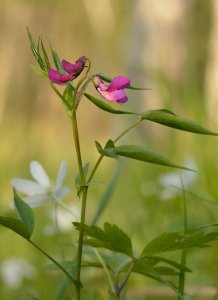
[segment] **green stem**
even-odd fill
[[[142,121],[142,118],[139,119],[129,127],[125,130],[113,140],[114,144],[119,140],[126,134],[135,127]],[[87,184],[90,183],[90,182],[95,174],[96,170],[97,172],[98,166],[99,166],[101,162],[104,157],[103,155],[100,155],[90,175],[88,179],[87,180]]]
[[[79,283],[80,281],[81,273],[82,253],[83,244],[84,226],[85,222],[86,202],[87,196],[88,186],[85,186],[85,177],[83,169],[81,153],[80,148],[79,135],[77,122],[76,113],[77,112],[73,111],[72,116],[72,124],[74,141],[77,157],[80,176],[80,180],[81,186],[84,186],[82,194],[82,207],[80,224],[81,224],[79,236],[79,240],[77,258],[77,276],[76,278]],[[77,286],[77,299],[80,300],[80,292],[81,286]]]
[[[119,135],[115,138],[113,142],[115,143],[119,140],[127,133],[134,128],[140,123],[141,123],[143,119],[140,117],[138,120],[125,130]]]
[[[136,262],[136,260],[133,260],[129,268],[124,276],[124,277],[120,285],[118,283],[119,270],[118,269],[116,274],[115,275],[115,279],[114,277],[115,281],[114,286],[115,286],[116,294],[118,298],[119,299],[121,291],[122,291],[126,284],[135,266]]]
[[[37,245],[32,241],[30,240],[28,240],[31,244],[45,256],[51,261],[61,270],[66,274],[69,279],[73,282],[76,287],[81,285],[80,284],[79,281],[75,280],[69,272],[60,264],[52,257]]]
[[[115,294],[115,291],[111,277],[109,273],[109,271],[104,261],[97,250],[95,248],[94,251],[96,255],[104,270],[108,279],[108,282],[112,293]]]
[[[183,202],[184,220],[184,230],[183,228],[184,234],[187,234],[188,228],[187,210],[186,196],[185,191],[184,185],[181,175],[180,177],[182,188],[183,196],[182,194]],[[184,269],[182,269],[179,276],[179,293],[183,296],[184,296],[185,282],[185,273]],[[187,250],[188,249],[183,249],[181,255],[181,265],[186,266]],[[179,297],[178,299],[180,299]]]

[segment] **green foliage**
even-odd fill
[[[84,93],[84,94],[88,100],[89,100],[95,105],[99,108],[107,112],[114,114],[126,114],[139,115],[136,113],[128,111],[118,110],[112,107],[111,106],[100,99],[97,98],[87,93]]]
[[[112,81],[112,78],[109,77],[103,74],[98,74],[99,77],[105,81],[109,83]],[[147,88],[136,87],[131,85],[128,87],[127,88],[127,89],[138,90],[151,90]]]
[[[130,239],[126,233],[125,233],[115,225],[111,225],[111,224],[106,222],[105,224],[104,222],[104,230],[103,230],[96,226],[91,226],[85,225],[84,231],[84,235],[85,235],[91,238],[86,240],[85,239],[84,243],[91,246],[96,247],[105,248],[113,251],[118,252],[125,254],[130,257],[133,257],[132,246],[131,240]],[[73,223],[77,230],[80,230],[80,223],[76,222]]]
[[[63,97],[65,101],[65,103],[66,103],[70,106],[68,107],[72,107],[74,103],[72,103],[73,99],[73,90],[74,90],[71,84],[69,82],[66,86],[66,87],[64,91]]]
[[[83,190],[84,186],[81,185],[81,181],[80,174],[78,173],[75,180],[75,184],[77,191],[77,196],[80,197]],[[90,164],[88,163],[87,163],[83,166],[83,170],[85,178],[86,179],[88,172]]]
[[[105,146],[104,148],[104,150],[101,146],[97,141],[95,142],[96,146],[96,147],[98,151],[101,155],[113,158],[118,158],[118,156],[116,152],[114,144],[112,140],[108,140],[108,141]]]
[[[148,162],[154,164],[156,164],[170,167],[194,171],[190,169],[176,164],[170,161],[170,160],[159,153],[152,150],[148,148],[136,145],[122,145],[124,146],[119,146],[115,147],[115,150],[117,155],[126,157],[134,159],[141,161]]]
[[[96,212],[94,216],[92,221],[92,225],[95,225],[105,209],[111,198],[117,184],[118,179],[120,175],[122,167],[122,164],[119,164],[117,169],[107,187],[104,193],[99,202],[99,204]]]
[[[43,60],[39,52],[38,47],[37,48],[33,39],[30,30],[29,32],[29,28],[27,28],[28,35],[30,46],[34,56],[38,63],[41,69],[45,71],[46,69],[46,65]]]
[[[31,237],[32,234],[34,229],[34,215],[32,210],[30,206],[21,199],[18,195],[15,189],[14,190],[14,200],[15,206],[19,215],[21,219],[28,229]]]
[[[146,245],[141,254],[141,257],[149,255],[154,255],[154,254],[167,252],[179,250],[187,248],[199,247],[200,248],[208,247],[209,246],[209,242],[214,241],[218,239],[218,228],[214,229],[213,225],[212,227],[207,227],[207,232],[201,229],[194,232],[188,235],[184,235],[176,232],[172,232],[164,233],[159,236]]]
[[[42,36],[40,39],[41,48],[43,53],[44,59],[44,61],[46,65],[47,69],[50,69],[51,67],[49,59],[43,43]]]
[[[10,229],[22,237],[26,239],[29,239],[31,235],[31,234],[28,228],[23,222],[18,219],[14,218],[0,216],[0,225],[4,226],[5,227]]]
[[[186,118],[180,117],[176,115],[172,112],[168,110],[162,109],[158,109],[160,110],[149,110],[142,114],[142,118],[146,120],[149,120],[170,127],[177,129],[194,133],[198,134],[211,135],[218,135],[218,133],[212,132],[206,129],[194,121],[191,120]]]
[[[61,61],[58,54],[54,48],[51,44],[50,42],[50,47],[53,59],[53,61],[58,71],[63,73],[64,72],[62,66]]]

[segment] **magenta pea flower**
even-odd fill
[[[122,76],[118,76],[112,79],[111,83],[107,87],[105,84],[101,79],[99,76],[95,76],[94,78],[93,76],[93,81],[94,85],[97,90],[101,95],[103,98],[109,101],[115,101],[120,104],[124,104],[128,99],[128,98],[125,92],[124,93],[124,89],[130,86],[130,82],[129,78]]]
[[[81,73],[85,66],[87,59],[85,56],[81,56],[76,62],[75,64],[72,64],[65,60],[62,60],[62,67],[65,72],[64,74],[51,68],[48,72],[48,76],[51,81],[56,84],[63,85],[74,79],[79,76],[80,72]]]

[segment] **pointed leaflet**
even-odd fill
[[[128,114],[139,115],[139,114],[132,112],[119,110],[115,109],[108,104],[106,103],[102,100],[92,96],[93,95],[87,94],[89,93],[84,93],[84,94],[88,100],[89,100],[95,105],[101,109],[110,113],[115,114]]]
[[[164,278],[161,273],[158,272],[158,268],[157,268],[142,260],[137,260],[132,272],[140,274],[158,281],[159,282],[160,282],[172,289],[180,298],[178,299],[182,299],[180,294],[179,293],[178,289],[174,283]],[[124,267],[127,269],[128,269],[129,265],[128,265]],[[172,273],[172,270],[171,271]]]
[[[103,80],[109,83],[112,81],[112,78],[108,77],[103,74],[98,74],[99,77]],[[128,87],[127,88],[127,89],[140,90],[149,90],[151,89],[145,88],[135,87],[131,85]]]
[[[142,119],[149,120],[163,125],[177,129],[194,133],[198,134],[211,135],[218,135],[218,133],[212,132],[203,127],[194,121],[191,120],[186,118],[180,117],[176,115],[172,112],[164,109],[159,109],[161,110],[149,110],[142,114]]]
[[[119,164],[117,170],[116,170],[103,195],[100,200],[97,210],[93,219],[91,223],[93,224],[91,225],[95,225],[104,211],[108,204],[111,198],[118,181],[118,179],[120,175],[122,167],[122,164]]]
[[[64,73],[64,70],[63,70],[61,62],[59,57],[56,51],[51,44],[50,42],[50,48],[51,50],[54,63],[58,71]]]
[[[33,212],[30,206],[25,203],[18,195],[16,192],[15,188],[14,190],[14,200],[15,206],[22,221],[25,225],[29,231],[29,236],[30,238],[33,232],[34,226],[34,217]]]
[[[176,164],[170,161],[170,160],[163,156],[159,153],[152,150],[148,148],[136,145],[126,145],[122,146],[119,146],[115,147],[115,150],[117,155],[126,157],[150,163],[155,164],[167,166],[175,168],[183,169],[192,171],[194,171],[190,169]]]
[[[29,39],[30,46],[34,56],[35,56],[36,59],[39,64],[41,69],[44,70],[46,70],[46,67],[44,62],[35,44],[31,34],[29,30],[29,28],[27,28],[28,35]]]
[[[184,235],[176,232],[170,232],[161,234],[161,235],[154,239],[146,245],[142,252],[141,257],[153,255],[159,253],[174,251],[184,249],[186,248],[197,247],[201,248],[208,247],[210,242],[218,239],[218,231],[213,229],[209,229],[207,232],[201,231],[203,230],[198,230],[188,235]]]
[[[77,196],[80,197],[82,191],[84,187],[84,186],[81,185],[81,183],[80,174],[78,173],[75,179],[75,184],[77,191]],[[91,164],[87,163],[83,166],[83,170],[85,178],[86,179],[88,173],[89,167],[89,165]]]
[[[4,226],[4,227],[8,228],[16,233],[26,239],[29,239],[31,235],[29,230],[27,226],[21,221],[19,219],[6,217],[0,216],[0,225]]]
[[[104,148],[104,150],[101,146],[97,141],[95,142],[96,146],[96,147],[98,151],[101,155],[110,157],[114,158],[118,158],[118,157],[115,150],[114,142],[112,140],[108,140]]]
[[[130,239],[126,233],[125,233],[115,225],[106,222],[105,224],[104,222],[104,230],[103,230],[96,226],[91,226],[85,225],[84,231],[84,235],[88,237],[90,237],[90,239],[85,240],[84,243],[93,247],[101,248],[105,248],[115,252],[119,252],[127,255],[128,256],[133,257],[132,246],[131,240]],[[73,223],[77,230],[80,230],[80,223],[76,222]]]
[[[41,48],[43,53],[44,59],[47,69],[50,69],[51,67],[49,59],[43,43],[42,37],[40,38]]]

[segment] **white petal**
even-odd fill
[[[62,187],[64,188],[60,188],[58,189],[54,192],[57,198],[61,199],[65,198],[65,196],[69,193],[70,189],[66,187]]]
[[[27,203],[27,204],[33,208],[36,207],[41,206],[45,204],[51,200],[51,196],[47,195],[36,195],[32,196],[23,198],[23,201]]]
[[[37,182],[46,187],[50,187],[51,183],[50,184],[50,180],[42,165],[37,161],[32,161],[30,164],[30,171],[32,176]]]
[[[48,189],[35,182],[30,180],[22,179],[18,178],[14,178],[11,182],[12,186],[19,191],[29,196],[31,196],[37,194],[46,194]]]
[[[58,172],[58,174],[56,180],[55,186],[57,189],[60,188],[66,175],[67,169],[67,163],[64,159],[64,161],[62,161],[60,168]]]

